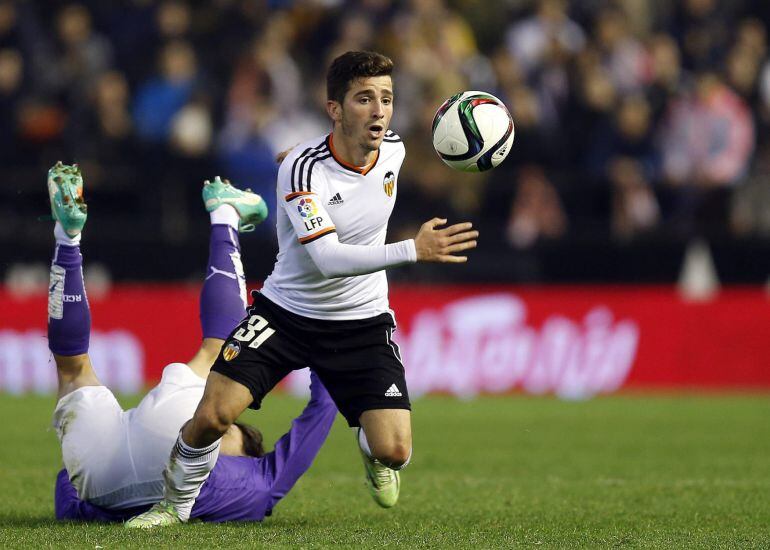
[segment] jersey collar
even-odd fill
[[[360,167],[354,166],[346,162],[340,158],[335,149],[333,143],[333,133],[330,133],[326,139],[326,143],[331,153],[332,157],[339,165],[348,170],[361,175],[366,175],[374,168],[378,161],[380,153],[379,149],[377,150],[376,155],[373,161],[367,165]]]

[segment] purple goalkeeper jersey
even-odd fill
[[[190,516],[209,522],[238,521],[260,521],[271,514],[274,507],[281,500],[308,469],[327,437],[336,416],[337,409],[326,390],[313,372],[311,378],[311,399],[299,417],[293,421],[289,432],[278,440],[273,451],[259,458],[226,456],[220,455],[208,479],[203,485]],[[79,499],[76,490],[70,482],[67,471],[62,468],[57,477],[55,491],[55,513],[58,520],[102,521],[106,522],[123,521],[150,508],[146,506],[118,510],[105,509]]]

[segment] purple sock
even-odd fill
[[[82,269],[82,259],[79,246],[68,246],[57,243],[55,253],[51,267],[48,304],[48,329],[49,349],[54,353],[65,356],[73,356],[87,353],[89,346],[91,319],[89,306],[84,287]]]
[[[241,263],[240,248],[237,230],[226,224],[213,224],[211,228],[209,256],[206,278],[201,292],[200,303],[200,318],[204,338],[213,338],[226,339],[235,327],[244,318],[246,305],[246,288],[244,271]]]

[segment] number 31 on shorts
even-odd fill
[[[248,320],[245,326],[240,327],[234,334],[233,337],[242,342],[249,342],[248,346],[255,349],[259,348],[263,343],[275,333],[275,329],[268,327],[268,321],[263,317],[259,315],[251,315]]]

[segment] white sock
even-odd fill
[[[229,225],[237,230],[238,229],[240,217],[236,209],[231,205],[225,204],[218,207],[210,213],[211,224],[222,224]]]
[[[184,522],[188,521],[195,501],[200,492],[201,487],[208,477],[217,460],[219,453],[221,438],[210,445],[200,449],[192,448],[184,442],[180,431],[176,444],[172,450],[169,462],[163,473],[165,481],[164,499],[174,505],[180,519]]]
[[[358,430],[357,437],[359,446],[364,453],[369,457],[372,458],[372,454],[363,428],[353,428]]]
[[[54,234],[57,244],[69,246],[79,246],[81,240],[81,236],[82,232],[73,237],[68,235],[59,221],[56,221],[54,230]]]
[[[409,455],[407,459],[403,464],[398,467],[392,467],[393,470],[402,470],[408,466],[410,462],[412,457],[413,449],[410,449],[410,451]]]
[[[360,449],[369,457],[372,458],[372,454],[363,428],[358,427],[354,427],[353,430],[357,430],[357,437]],[[397,467],[392,467],[390,464],[382,463],[394,470],[401,470],[405,468],[410,463],[412,455],[413,450],[411,448],[409,455],[406,461],[401,465]]]

